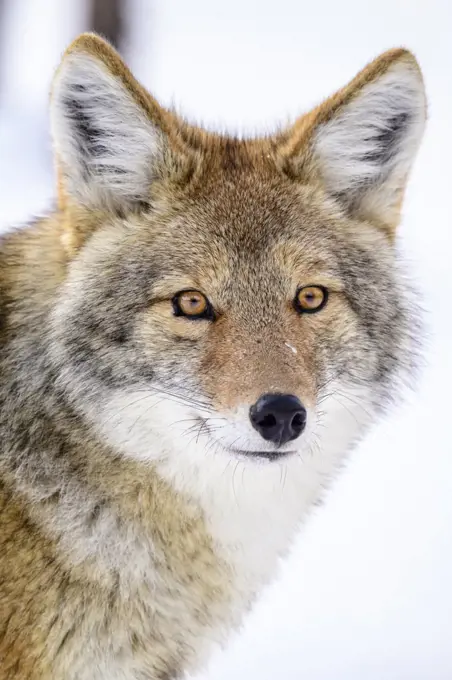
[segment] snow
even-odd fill
[[[452,676],[452,447],[448,427],[452,364],[450,357],[452,322],[450,314],[452,229],[450,223],[452,64],[452,6],[448,0],[381,0],[377,3],[325,0],[309,3],[292,0],[229,0],[225,2],[161,0],[133,0],[129,24],[133,34],[125,49],[134,71],[158,98],[210,126],[244,131],[267,130],[292,118],[341,86],[375,55],[389,47],[404,44],[415,51],[424,71],[430,106],[429,125],[406,198],[401,240],[421,288],[429,329],[427,364],[419,389],[356,450],[323,507],[316,510],[300,536],[278,582],[268,590],[228,649],[214,656],[210,667],[198,680],[254,679],[359,680],[450,680]],[[9,0],[8,30],[0,41],[0,228],[45,210],[52,203],[52,167],[45,109],[51,72],[67,42],[83,28],[82,3],[53,0]]]

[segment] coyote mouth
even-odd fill
[[[256,450],[240,449],[233,446],[229,447],[214,437],[210,431],[206,419],[198,416],[197,420],[205,430],[211,440],[226,453],[249,459],[266,460],[270,462],[282,460],[283,459],[296,454],[297,450],[287,450],[283,449],[275,450]]]
[[[218,442],[222,448],[226,452],[233,455],[249,459],[264,460],[271,462],[280,461],[290,456],[294,455],[298,452],[294,450],[278,450],[270,451],[254,450],[240,449],[232,447],[227,447],[219,442]]]
[[[236,455],[245,456],[248,458],[252,458],[263,459],[270,461],[276,461],[281,460],[297,453],[297,452],[293,450],[283,451],[259,451],[241,450],[232,448],[228,450]]]

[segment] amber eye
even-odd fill
[[[174,313],[177,316],[184,316],[193,319],[202,319],[213,320],[214,316],[213,310],[211,305],[207,298],[201,292],[194,290],[186,290],[178,293],[174,296],[172,301]]]
[[[328,297],[328,290],[322,286],[307,286],[299,289],[297,292],[294,303],[296,310],[300,313],[314,313],[320,311],[326,304]]]

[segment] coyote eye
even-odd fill
[[[176,294],[172,300],[174,315],[177,316],[183,316],[192,319],[199,319],[214,320],[214,313],[211,304],[204,294],[195,290],[184,290]]]
[[[295,297],[294,304],[296,310],[300,313],[314,313],[320,311],[325,305],[328,299],[328,290],[322,286],[306,286],[299,289]]]

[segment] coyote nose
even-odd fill
[[[307,415],[305,408],[297,397],[289,394],[270,394],[263,394],[250,409],[250,419],[253,426],[261,435],[266,440],[281,445],[297,438],[305,428]]]

